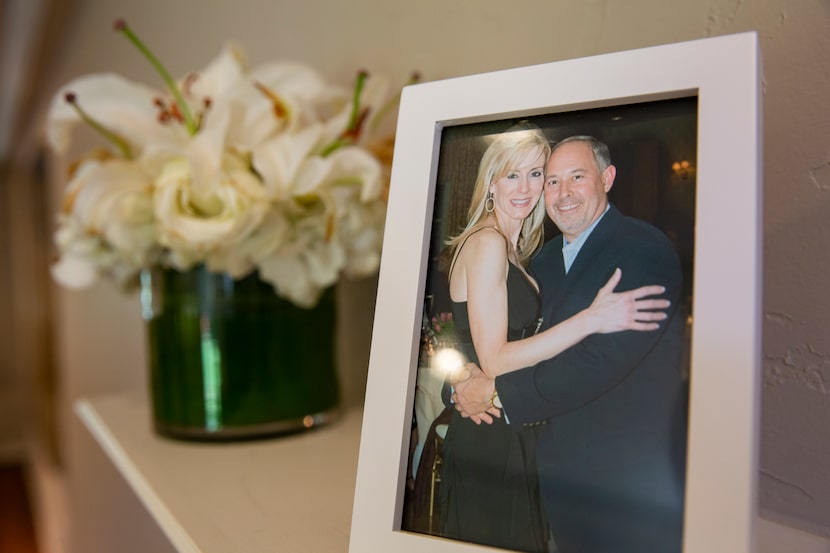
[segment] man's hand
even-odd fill
[[[501,417],[501,411],[491,405],[490,399],[495,391],[495,384],[475,363],[468,363],[465,369],[466,379],[453,382],[454,390],[452,398],[456,408],[464,418],[469,418],[477,424],[485,423],[492,424],[494,417]]]

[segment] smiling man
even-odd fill
[[[589,307],[597,291],[618,266],[623,272],[617,292],[651,284],[663,285],[672,304],[667,321],[656,331],[592,335],[551,360],[491,380],[476,370],[468,380],[456,384],[454,396],[463,415],[481,415],[488,408],[501,407],[513,428],[544,424],[536,452],[542,498],[559,553],[679,553],[682,548],[682,526],[685,471],[686,418],[686,386],[681,373],[684,315],[678,307],[682,280],[679,259],[670,241],[661,231],[642,221],[625,216],[607,201],[616,175],[606,145],[592,137],[575,135],[556,144],[547,163],[544,193],[546,212],[563,233],[546,244],[530,265],[542,288],[544,330]]]
[[[573,137],[559,143],[555,151],[556,155],[551,155],[547,164],[544,194],[546,211],[562,233],[566,243],[571,244],[586,232],[604,213],[609,206],[607,195],[613,184],[616,174],[616,168],[610,162],[608,155],[603,153],[604,144],[596,142],[598,153],[594,155],[592,142]]]

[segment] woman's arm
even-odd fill
[[[482,370],[491,378],[532,365],[555,356],[594,333],[608,333],[626,330],[655,331],[659,326],[658,321],[665,319],[665,313],[642,310],[665,309],[669,302],[665,300],[646,298],[663,292],[662,286],[647,286],[619,294],[612,293],[621,276],[619,269],[600,290],[591,306],[559,324],[537,335],[517,341],[507,342],[508,313],[507,302],[507,257],[505,239],[495,231],[483,231],[472,237],[465,246],[464,258],[460,260],[463,267],[463,274],[457,276],[465,278],[468,315],[472,339]]]

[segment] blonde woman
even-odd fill
[[[447,242],[453,254],[449,274],[449,287],[460,350],[492,378],[551,358],[589,335],[627,330],[648,331],[657,329],[669,302],[647,297],[662,293],[662,286],[647,286],[619,294],[612,293],[620,277],[619,271],[599,290],[591,307],[539,334],[541,302],[538,285],[526,268],[531,257],[541,245],[545,212],[543,203],[539,201],[544,181],[544,169],[551,147],[539,128],[523,123],[495,137],[481,159],[466,226],[460,234]],[[536,428],[515,429],[498,416],[492,425],[481,425],[454,412],[444,443],[441,488],[441,534],[447,537],[520,551],[547,552],[548,532],[539,497],[534,451]]]

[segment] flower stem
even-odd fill
[[[190,135],[194,135],[198,131],[198,126],[179,88],[167,70],[156,57],[132,31],[127,25],[125,21],[120,19],[115,22],[114,27],[117,31],[122,32],[147,59],[153,66],[163,79],[169,91],[173,96],[175,100],[184,121],[186,127]]]
[[[115,146],[121,153],[124,158],[129,160],[133,158],[132,150],[127,142],[120,136],[106,128],[93,118],[79,105],[75,94],[71,92],[65,93],[65,99],[74,109],[81,119]]]

